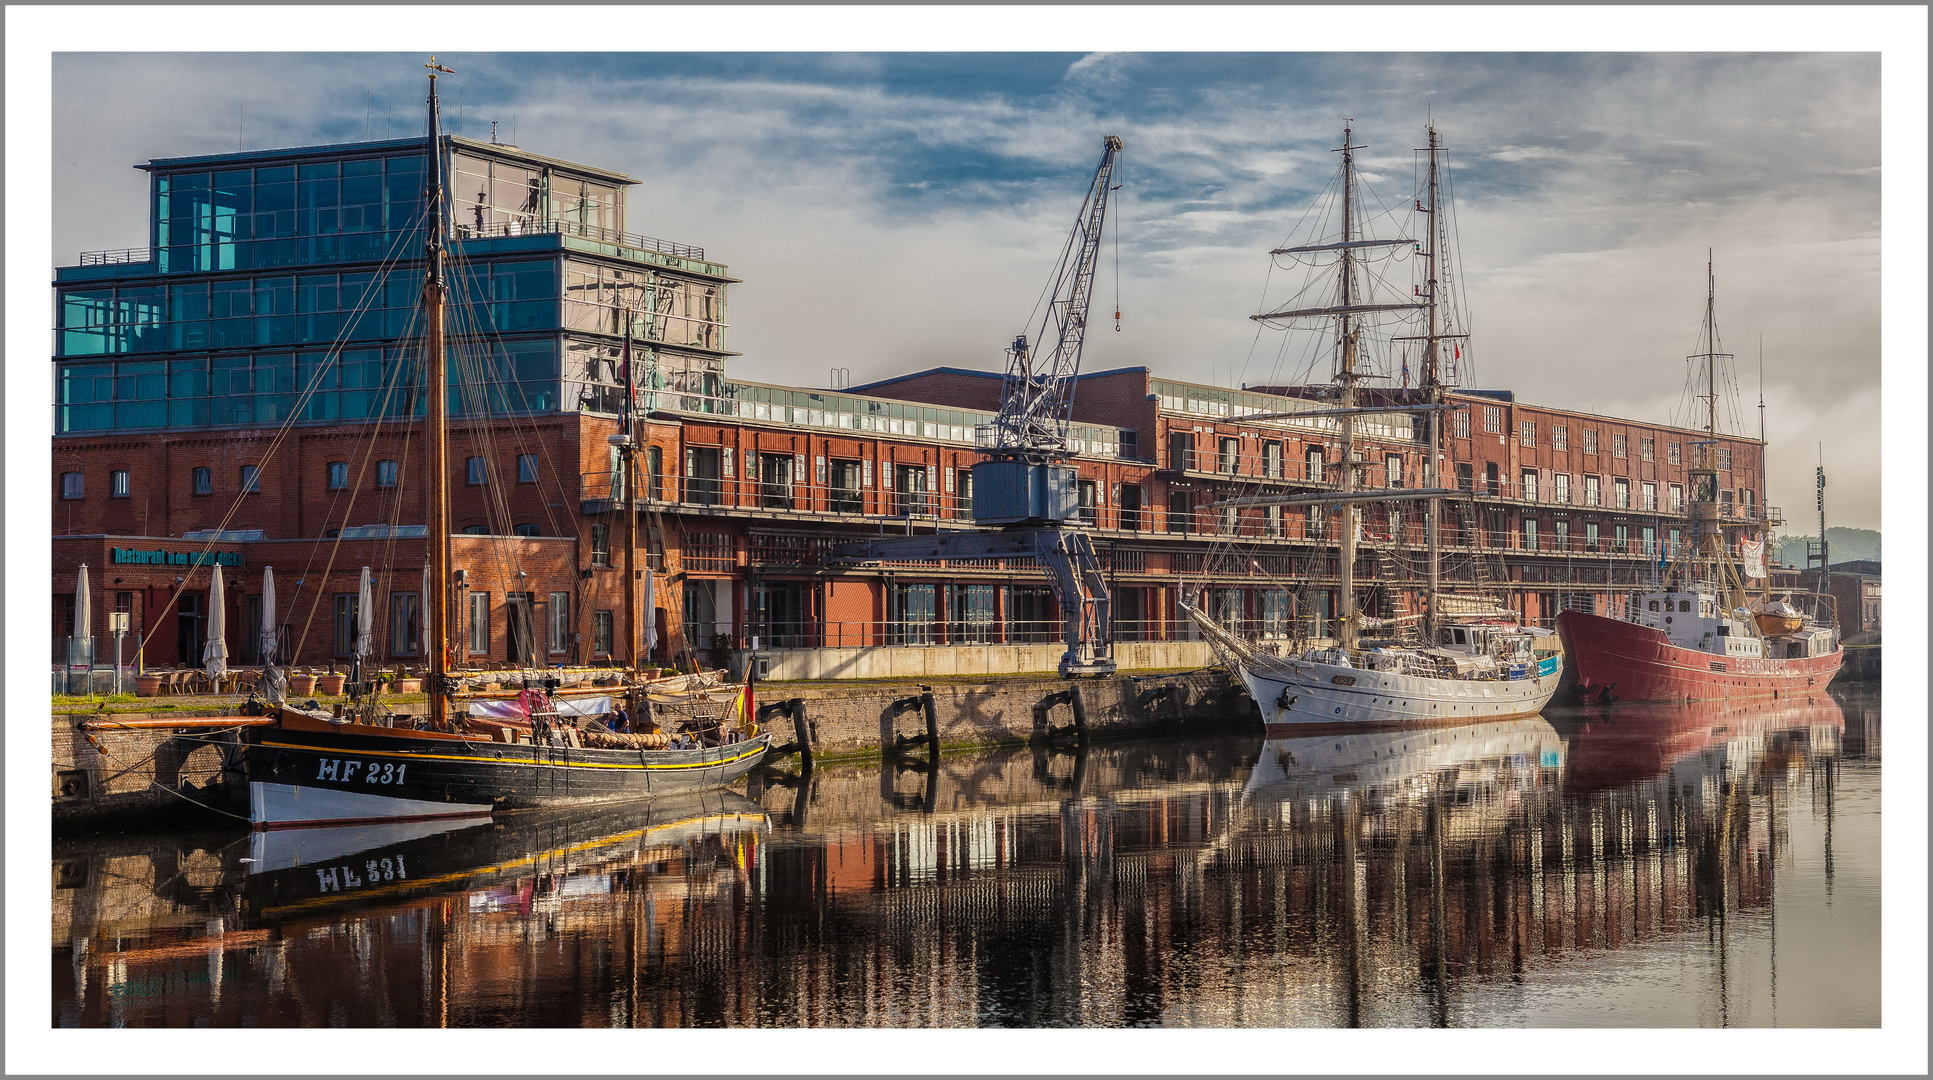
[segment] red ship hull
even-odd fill
[[[1819,657],[1784,659],[1725,656],[1674,646],[1662,631],[1619,620],[1567,610],[1557,619],[1567,652],[1577,665],[1577,693],[1599,700],[1648,701],[1725,700],[1783,696],[1825,688],[1842,665],[1843,648]]]

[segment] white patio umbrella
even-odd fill
[[[70,631],[70,647],[68,651],[68,661],[70,665],[85,662],[92,669],[91,606],[88,569],[85,563],[79,569],[76,590],[74,624]],[[73,646],[74,641],[79,643],[78,650]]]
[[[203,652],[204,670],[211,681],[217,681],[226,674],[228,651],[225,641],[225,599],[222,573],[218,564],[211,568],[211,578],[209,590],[208,638]]]
[[[366,662],[371,650],[371,629],[373,605],[373,593],[370,567],[364,566],[361,571],[357,611],[358,631],[355,646],[355,657]]]
[[[262,592],[262,623],[260,633],[260,654],[264,665],[273,664],[278,644],[279,625],[276,618],[276,593],[272,567],[264,566]]]
[[[644,575],[642,610],[643,614],[643,655],[640,659],[640,667],[643,660],[649,656],[657,641],[657,633],[655,623],[655,579],[654,572],[647,568]]]

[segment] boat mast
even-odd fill
[[[624,591],[626,642],[623,654],[634,671],[643,667],[639,649],[640,640],[637,604],[638,573],[636,536],[637,530],[634,469],[636,442],[633,432],[633,409],[635,402],[632,344],[632,315],[619,296],[617,300],[621,320],[623,376],[623,399],[620,411],[618,443],[621,474],[621,505],[625,523],[625,568]]]
[[[1442,389],[1439,376],[1437,287],[1438,283],[1437,255],[1440,231],[1437,227],[1439,136],[1432,123],[1428,128],[1428,249],[1426,253],[1427,331],[1424,358],[1425,403],[1429,405],[1425,487],[1440,487],[1440,449]],[[1434,645],[1437,638],[1437,597],[1440,581],[1440,498],[1427,500],[1426,519],[1428,551],[1423,642]]]
[[[1342,471],[1338,490],[1345,496],[1354,490],[1355,472],[1354,416],[1356,371],[1355,366],[1358,333],[1349,309],[1355,302],[1353,287],[1353,259],[1350,245],[1353,240],[1353,151],[1351,121],[1346,121],[1343,155],[1342,198],[1342,247],[1340,252],[1341,316],[1341,368],[1338,376],[1341,387]],[[1357,637],[1353,566],[1356,552],[1355,537],[1355,506],[1346,497],[1341,504],[1340,582],[1342,615],[1340,643],[1344,649],[1354,648]]]
[[[431,729],[441,729],[450,726],[448,691],[450,560],[448,516],[448,483],[447,376],[443,323],[447,288],[445,277],[442,210],[444,185],[436,81],[438,73],[455,73],[432,58],[429,63],[429,94],[427,102],[429,177],[426,236],[427,272],[423,292],[426,332],[424,356],[427,394],[425,425],[428,447],[427,546],[432,594],[426,598],[424,639],[429,656],[428,703]]]

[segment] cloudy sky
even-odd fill
[[[1371,194],[1384,206],[1409,205],[1425,123],[1433,117],[1451,151],[1463,282],[1473,334],[1464,385],[1514,390],[1522,400],[1654,421],[1687,421],[1687,361],[1703,318],[1706,249],[1715,251],[1722,344],[1737,356],[1740,430],[1756,435],[1760,340],[1773,470],[1769,501],[1788,508],[1792,532],[1812,529],[1812,469],[1823,445],[1834,525],[1880,526],[1880,55],[1870,52],[1563,53],[817,52],[490,53],[438,52],[459,73],[444,84],[448,126],[552,156],[618,169],[635,177],[627,229],[701,246],[745,281],[731,292],[733,370],[744,378],[823,386],[832,367],[849,368],[854,383],[939,364],[998,368],[1002,344],[1023,329],[1083,195],[1105,132],[1126,140],[1114,225],[1096,288],[1098,310],[1119,300],[1122,331],[1090,333],[1084,369],[1145,364],[1160,374],[1230,385],[1292,378],[1275,337],[1246,318],[1264,303],[1270,258],[1333,175],[1342,121],[1352,117]],[[424,57],[409,53],[56,53],[52,66],[53,261],[145,242],[145,176],[129,166],[153,157],[319,143],[421,131]]]

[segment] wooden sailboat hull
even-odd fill
[[[1280,667],[1241,664],[1241,676],[1261,711],[1271,738],[1299,732],[1305,725],[1344,725],[1501,720],[1538,715],[1549,701],[1558,685],[1558,674],[1533,674],[1521,679],[1443,679],[1304,661],[1284,661]]]
[[[1564,611],[1557,620],[1569,653],[1576,658],[1579,692],[1594,692],[1608,687],[1613,700],[1638,702],[1653,701],[1724,700],[1782,696],[1823,689],[1838,672],[1844,656],[1842,647],[1820,657],[1774,658],[1721,655],[1673,645],[1662,630],[1577,611]]]
[[[491,811],[611,802],[698,791],[730,784],[756,765],[769,746],[766,734],[722,746],[692,750],[604,749],[494,742],[430,732],[349,724],[318,731],[301,722],[251,729],[246,733],[243,766],[249,785],[251,824],[263,829],[374,821],[403,821],[488,815]]]

